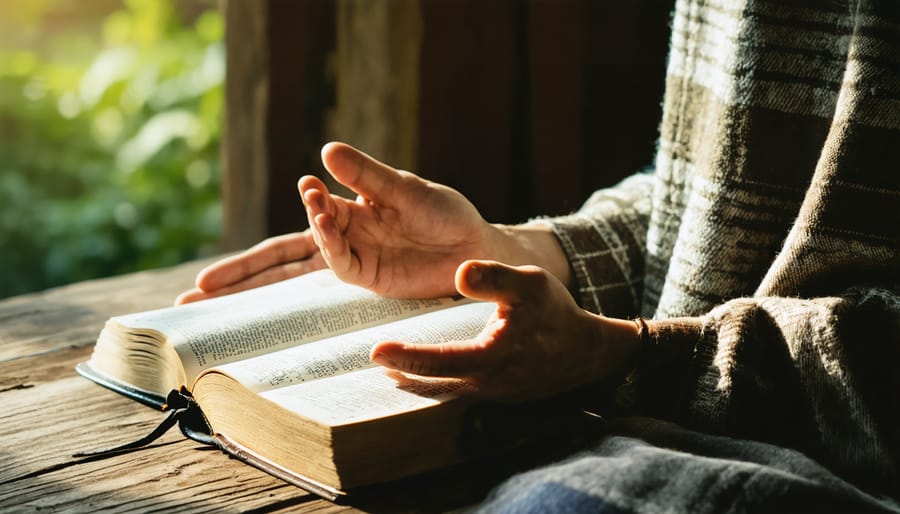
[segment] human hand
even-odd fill
[[[224,258],[203,269],[197,276],[195,288],[184,292],[176,298],[175,303],[181,304],[234,293],[279,281],[327,267],[314,241],[310,230],[268,238],[241,253]]]
[[[371,358],[374,362],[399,371],[420,375],[461,378],[474,385],[482,396],[502,400],[523,400],[547,397],[628,370],[639,342],[639,328],[634,322],[603,317],[579,308],[564,285],[543,269],[533,266],[513,267],[491,261],[467,261],[459,267],[455,276],[456,289],[463,295],[477,300],[497,302],[497,310],[483,331],[472,340],[448,342],[434,345],[381,342],[372,349]]]
[[[178,295],[176,305],[250,289],[330,266],[340,278],[390,296],[423,297],[443,296],[455,293],[453,277],[459,263],[472,258],[490,258],[513,264],[539,264],[566,284],[572,279],[568,263],[560,245],[548,228],[536,225],[506,226],[488,224],[473,205],[455,190],[420,178],[410,173],[396,170],[347,145],[332,142],[322,149],[323,164],[336,179],[359,194],[355,202],[330,194],[322,181],[312,176],[303,177],[297,184],[311,225],[310,230],[270,238],[243,252],[212,264],[198,274],[195,288]]]
[[[362,286],[386,296],[403,297],[431,297],[455,294],[454,273],[460,263],[469,258],[483,258],[499,248],[499,231],[484,220],[473,205],[460,193],[448,187],[428,181],[408,172],[396,170],[345,144],[331,142],[322,149],[322,159],[326,168],[336,180],[358,194],[356,201],[330,194],[324,183],[314,176],[301,177],[299,187],[313,235],[325,262],[344,281]]]

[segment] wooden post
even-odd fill
[[[268,26],[266,2],[252,2],[234,0],[224,2],[226,25],[226,112],[221,151],[223,163],[222,191],[224,216],[222,246],[226,251],[245,247],[260,239],[266,232],[266,212],[265,205],[269,188],[266,120],[269,102],[268,47],[267,32]]]
[[[586,43],[588,27],[593,21],[586,18],[584,2],[580,0],[535,0],[529,3],[528,23],[529,37],[528,41],[530,94],[529,103],[531,123],[529,145],[534,169],[531,183],[525,185],[527,194],[533,196],[534,213],[557,214],[575,209],[583,200],[584,140],[583,136],[585,121],[582,115],[586,93],[584,84]]]
[[[224,218],[223,248],[227,250],[246,247],[269,235],[297,230],[306,226],[305,217],[296,192],[296,181],[301,175],[319,171],[318,150],[323,141],[324,112],[333,100],[332,81],[326,77],[326,63],[334,45],[334,10],[332,0],[263,0],[257,1],[231,0],[225,3],[227,60],[226,85],[226,128],[223,140],[224,172],[223,182]]]
[[[420,58],[421,54],[422,24],[420,0],[337,0],[336,5],[337,37],[335,57],[336,93],[334,109],[329,115],[328,134],[331,138],[347,142],[396,167],[414,170],[418,162]]]
[[[319,161],[319,147],[330,138],[345,141],[390,164],[461,190],[490,221],[512,223],[539,215],[572,212],[595,188],[607,186],[652,162],[659,117],[666,53],[668,4],[611,4],[589,0],[391,0],[229,0],[226,6],[228,65],[226,90],[227,118],[224,144],[225,249],[243,248],[269,235],[292,231],[307,226],[294,184],[300,175],[314,172],[327,179]]]
[[[529,171],[528,154],[522,147],[527,128],[527,110],[523,108],[526,100],[524,89],[526,85],[521,48],[521,15],[527,4],[510,0],[429,0],[422,3],[424,28],[421,68],[418,171],[424,176],[456,188],[474,202],[488,220],[502,222],[514,221],[515,202],[528,198],[509,194]]]
[[[534,214],[555,215],[574,211],[596,189],[610,186],[624,177],[652,164],[660,117],[668,36],[667,20],[672,6],[667,2],[598,2],[591,0],[533,0],[528,3],[528,27],[530,138],[526,145],[532,156],[532,181],[525,194],[533,195]]]

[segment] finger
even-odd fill
[[[305,210],[310,228],[313,233],[315,243],[321,250],[322,246],[321,236],[314,222],[315,217],[319,214],[334,214],[334,210],[328,192],[327,188],[321,180],[313,176],[304,176],[298,182],[298,188]]]
[[[327,187],[319,178],[312,176],[304,176],[298,182],[298,189],[303,203],[306,208],[310,223],[317,213],[325,213],[334,214],[334,205]]]
[[[455,280],[457,289],[462,295],[477,300],[512,305],[531,299],[545,291],[549,274],[537,266],[525,266],[513,267],[494,261],[469,260],[462,263],[457,269]]]
[[[313,175],[303,175],[298,181],[298,190],[302,195],[306,190],[311,189],[319,189],[327,192],[327,187],[323,181],[319,178]]]
[[[305,207],[308,220],[311,227],[314,227],[314,221],[317,216],[322,214],[334,217],[334,208],[329,209],[330,199],[322,191],[315,189],[309,189],[303,195],[303,203]]]
[[[176,305],[227,295],[277,282],[305,274],[314,271],[326,268],[326,262],[318,253],[311,258],[300,261],[296,261],[268,268],[243,280],[211,291],[207,291],[197,288],[186,291],[178,296],[175,301]]]
[[[397,342],[384,342],[374,345],[369,358],[377,364],[399,371],[425,376],[464,378],[477,376],[482,374],[493,365],[490,353],[484,343],[478,339],[467,341],[459,341],[436,344],[408,344]]]
[[[329,267],[342,279],[352,281],[358,275],[360,266],[359,260],[352,252],[348,242],[339,229],[335,219],[328,214],[320,213],[313,220],[314,229],[317,236],[316,240]]]
[[[183,292],[177,296],[174,302],[175,305],[179,305],[183,304],[190,303],[201,300],[207,298],[208,293],[206,293],[198,288],[193,288],[189,290],[184,292]]]
[[[393,191],[401,178],[401,173],[395,169],[346,144],[333,142],[325,145],[321,153],[323,164],[332,176],[339,182],[365,198],[369,201],[378,204],[387,204]]]
[[[305,231],[275,237],[267,239],[245,251],[239,254],[227,257],[207,267],[199,272],[195,282],[196,287],[206,292],[211,292],[242,281],[272,266],[309,258],[316,255],[318,251],[310,231]]]

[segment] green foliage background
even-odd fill
[[[98,0],[73,2],[69,0],[1,0],[0,5],[0,297],[12,295],[94,277],[174,264],[213,250],[221,228],[219,192],[220,165],[218,151],[223,105],[224,56],[223,22],[214,2],[195,0]]]

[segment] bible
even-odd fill
[[[343,283],[327,269],[263,287],[200,302],[114,317],[106,321],[89,360],[78,365],[78,372],[89,379],[150,406],[162,407],[172,391],[184,390],[200,410],[205,432],[220,448],[272,474],[334,501],[349,489],[392,480],[457,463],[484,452],[512,446],[532,437],[536,418],[518,419],[516,414],[505,416],[512,426],[529,427],[517,435],[500,429],[479,440],[468,437],[467,433],[484,429],[484,419],[472,415],[471,387],[459,380],[410,377],[370,363],[369,354],[375,342],[391,340],[413,343],[434,343],[472,338],[479,333],[495,310],[494,304],[474,301],[460,297],[410,300],[381,297],[359,287]],[[544,418],[557,427],[561,417]]]

